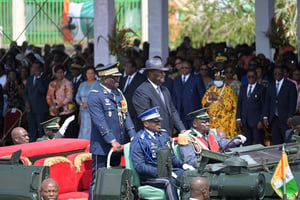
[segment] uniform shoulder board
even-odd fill
[[[167,130],[165,129],[160,129],[161,132],[167,132]]]
[[[93,93],[99,93],[99,91],[94,89],[89,92]]]
[[[145,137],[145,133],[143,132],[140,136],[141,139],[144,139]]]

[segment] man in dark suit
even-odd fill
[[[29,77],[26,83],[24,94],[25,107],[28,124],[28,130],[30,137],[30,141],[33,142],[40,136],[44,135],[43,127],[39,124],[44,121],[48,118],[49,113],[49,109],[48,105],[46,101],[46,96],[50,80],[42,71],[43,67],[43,63],[39,62],[40,61],[36,61],[32,64],[32,68],[33,76]]]
[[[82,75],[82,70],[81,72],[82,66],[80,64],[74,63],[72,64],[71,65],[71,70],[73,78],[72,80],[74,93],[74,99],[75,97],[80,84],[81,83],[85,80],[84,79]]]
[[[130,60],[124,64],[124,70],[127,76],[123,77],[121,75],[119,89],[122,91],[126,99],[128,107],[128,110],[132,120],[133,120],[136,129],[140,128],[138,126],[137,114],[135,110],[132,102],[132,98],[135,91],[137,87],[141,85],[146,79],[146,76],[141,74],[137,71],[136,63],[134,60]]]
[[[133,98],[133,105],[138,115],[146,110],[156,106],[160,106],[160,113],[163,119],[161,123],[163,129],[166,129],[169,135],[173,137],[173,129],[174,127],[181,132],[186,129],[185,128],[173,103],[171,97],[170,93],[166,87],[162,86],[165,80],[165,71],[169,69],[164,67],[160,58],[156,57],[152,57],[146,61],[146,67],[145,69],[147,74],[148,80],[143,83],[138,87],[134,93]]]
[[[257,74],[255,70],[251,69],[247,73],[248,84],[244,85],[240,88],[240,91],[238,99],[237,112],[237,126],[243,130],[243,134],[246,136],[247,140],[245,145],[252,145],[253,141],[257,144],[263,144],[264,140],[264,135],[262,119],[262,115],[264,103],[265,95],[265,87],[257,83]]]
[[[180,117],[184,124],[186,129],[189,129],[192,125],[192,121],[191,117],[187,115],[189,113],[195,110],[202,108],[202,104],[201,103],[203,96],[205,92],[205,87],[201,77],[192,73],[192,64],[186,60],[182,62],[180,72],[181,75],[176,77],[174,81],[174,84],[172,96],[173,103],[180,115]]]
[[[275,80],[270,83],[267,89],[263,114],[264,124],[267,127],[271,126],[272,140],[272,145],[284,143],[285,132],[290,126],[290,121],[294,114],[296,109],[297,95],[297,90],[295,84],[291,82],[284,78],[283,69],[281,66],[276,66],[273,72]]]

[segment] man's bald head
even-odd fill
[[[190,185],[190,197],[193,198],[200,200],[205,200],[209,199],[209,185],[208,181],[204,178],[202,177],[195,177],[191,180]]]
[[[40,193],[43,199],[44,200],[56,200],[58,199],[59,187],[57,183],[54,179],[50,178],[43,180],[40,190]]]
[[[23,128],[21,127],[17,127],[13,129],[11,134],[13,142],[13,144],[22,144],[29,143],[29,136],[28,132]]]

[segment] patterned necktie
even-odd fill
[[[163,94],[159,85],[157,88],[157,91],[160,97],[163,102],[164,103],[165,103]]]
[[[252,88],[252,84],[251,86],[250,84],[247,96],[247,98],[250,98],[252,91],[251,93]]]

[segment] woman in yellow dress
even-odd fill
[[[215,75],[214,83],[206,92],[202,100],[202,105],[209,108],[208,112],[210,116],[210,122],[211,128],[214,128],[222,130],[226,132],[229,139],[230,139],[238,134],[236,123],[236,117],[237,97],[235,93],[230,86],[224,84],[224,74],[219,71]]]

